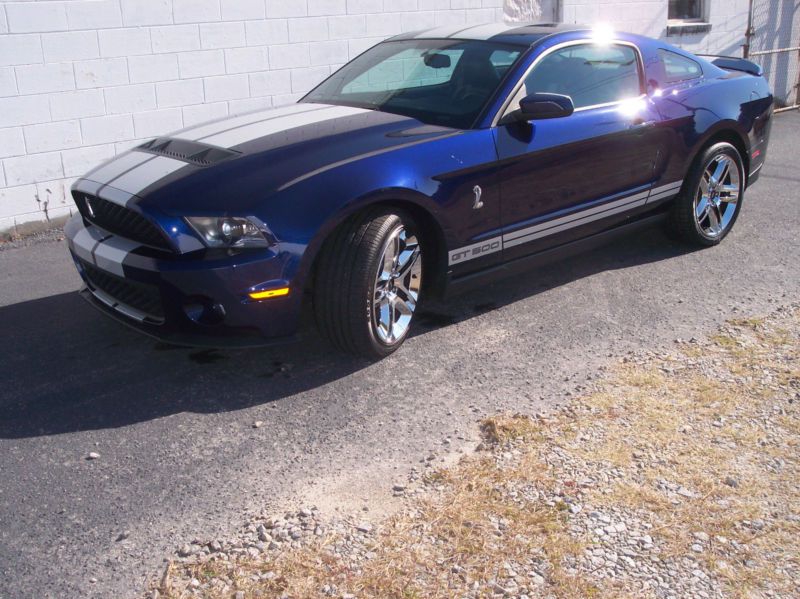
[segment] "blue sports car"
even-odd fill
[[[76,182],[71,190],[80,212],[66,226],[69,248],[85,285],[82,294],[103,312],[158,338],[186,345],[256,345],[295,336],[302,310],[312,309],[319,328],[338,348],[372,358],[389,355],[404,342],[421,301],[587,247],[623,231],[664,221],[672,233],[695,245],[719,244],[735,224],[746,188],[756,180],[765,160],[774,100],[758,66],[743,59],[695,56],[663,42],[635,35],[552,24],[513,26],[496,24],[431,30],[397,36],[371,48],[337,71],[295,104],[214,121],[151,140],[94,169]]]

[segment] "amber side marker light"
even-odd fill
[[[254,292],[248,294],[251,299],[259,300],[288,295],[289,291],[289,287],[282,288],[262,291]]]

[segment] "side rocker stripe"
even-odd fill
[[[572,220],[572,221],[521,237],[509,240],[506,236],[503,237],[504,247],[512,247],[539,239],[573,228],[580,226],[623,212],[645,205],[647,198],[642,198],[623,205],[617,204],[605,211],[591,215],[586,215],[582,218]]]
[[[670,198],[678,194],[684,181],[679,181],[674,183],[659,187],[651,191],[650,197],[648,199],[648,203],[662,200],[668,198]]]
[[[684,182],[680,180],[651,190],[636,193],[622,198],[528,227],[450,251],[448,255],[448,265],[457,264],[508,248],[520,245],[599,220],[646,205],[649,201],[667,198],[676,195]]]
[[[512,240],[521,237],[560,225],[583,219],[591,215],[605,212],[618,206],[626,205],[638,200],[646,199],[649,193],[645,191],[640,193],[577,212],[560,218],[549,220],[543,223],[504,235],[504,240]]]

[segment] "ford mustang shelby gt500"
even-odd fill
[[[757,65],[740,59],[698,57],[660,41],[635,35],[556,25],[482,26],[399,35],[368,50],[330,76],[296,104],[218,120],[153,139],[94,169],[75,183],[71,192],[80,211],[65,228],[70,250],[85,284],[82,294],[98,308],[146,333],[180,344],[256,344],[295,335],[303,305],[313,310],[319,329],[341,349],[374,357],[387,356],[405,340],[419,301],[494,275],[516,272],[553,255],[586,247],[615,233],[662,220],[681,238],[706,247],[720,242],[735,224],[746,188],[755,181],[765,159],[774,99]]]

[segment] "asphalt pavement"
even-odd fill
[[[477,419],[500,410],[537,412],[569,399],[568,394],[629,351],[668,347],[677,338],[704,337],[727,317],[768,312],[800,296],[800,178],[797,143],[800,138],[800,113],[777,116],[768,158],[759,182],[748,191],[739,220],[732,234],[718,247],[695,252],[652,230],[426,309],[412,338],[392,357],[374,365],[340,355],[313,334],[301,344],[248,351],[175,349],[139,335],[99,315],[76,295],[80,283],[63,242],[46,242],[0,252],[0,597],[134,596],[180,542],[222,534],[241,523],[244,512],[281,509],[310,501],[324,508],[383,505],[393,485],[430,454],[445,459],[474,442]]]

